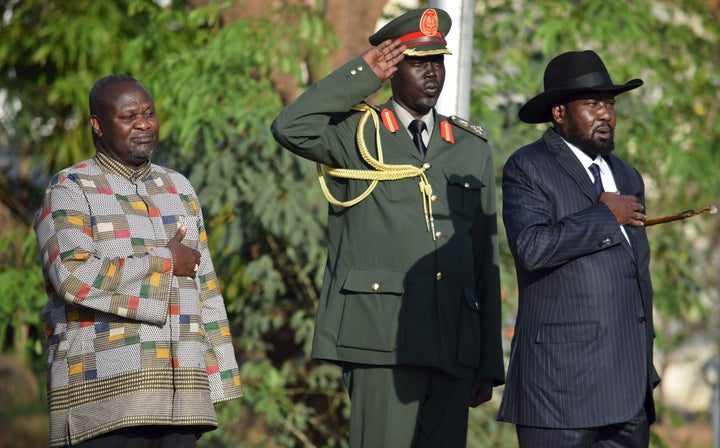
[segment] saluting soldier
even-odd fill
[[[500,333],[500,299],[495,188],[493,162],[484,129],[459,118],[442,116],[434,108],[445,82],[444,54],[451,54],[444,40],[452,24],[449,15],[441,9],[416,9],[394,19],[369,38],[372,47],[309,88],[297,100],[283,109],[271,127],[276,140],[290,151],[318,163],[318,178],[329,203],[328,257],[313,341],[312,357],[341,364],[351,400],[350,447],[466,447],[468,409],[492,398],[492,388],[505,381]],[[393,98],[378,107],[362,102],[390,78]]]

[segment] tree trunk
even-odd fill
[[[366,0],[362,1],[352,0],[327,0],[327,8],[325,14],[329,22],[333,23],[340,42],[340,46],[337,51],[330,56],[331,68],[336,68],[355,56],[359,55],[371,46],[368,41],[369,36],[375,32],[378,19],[382,16],[382,10],[387,0]]]
[[[333,70],[348,60],[363,53],[369,47],[368,38],[375,30],[377,21],[381,16],[386,0],[326,0],[323,13],[329,22],[333,24],[339,43],[338,49],[330,55],[328,64],[323,64],[321,68],[316,66],[302,54],[298,54],[298,64],[307,64],[310,83],[314,82],[327,74],[326,69]],[[288,5],[302,5],[312,8],[317,8],[321,1],[305,0],[249,0],[241,1],[235,0],[230,8],[222,14],[223,24],[231,23],[239,18],[252,17],[272,17],[279,8]],[[286,73],[275,72],[272,76],[272,83],[283,104],[288,104],[296,98],[298,90],[298,82]],[[211,0],[186,0],[189,5],[195,7],[208,4]]]

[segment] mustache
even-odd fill
[[[129,142],[136,145],[145,145],[150,143],[154,146],[157,142],[157,135],[151,132],[149,133],[146,132],[130,136]]]
[[[614,131],[613,127],[608,124],[603,124],[594,128],[592,132],[595,133],[599,131],[614,133]]]

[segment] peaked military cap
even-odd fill
[[[447,43],[445,38],[451,27],[452,22],[450,17],[443,9],[414,9],[394,19],[385,25],[369,38],[369,44],[375,46],[386,40],[400,38],[408,48],[403,53],[407,56],[427,56],[453,53],[446,47]]]

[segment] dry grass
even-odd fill
[[[662,437],[668,447],[677,448],[712,448],[713,444],[713,434],[710,422],[694,421],[682,423],[680,426],[672,426],[668,423],[653,425],[653,430]]]

